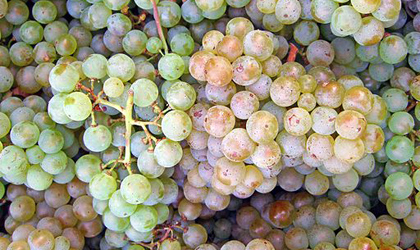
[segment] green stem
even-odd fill
[[[167,45],[165,37],[163,31],[160,21],[160,19],[156,2],[155,0],[150,0],[153,6],[153,13],[157,28],[159,36],[162,41],[165,53],[165,55],[169,53],[168,45]]]
[[[126,104],[126,108],[123,114],[125,118],[125,126],[126,130],[125,135],[125,149],[124,164],[128,171],[130,175],[132,174],[131,165],[131,137],[133,120],[132,116],[133,110],[133,104],[134,106],[133,99],[134,94],[133,90],[129,90],[128,95],[127,103]]]
[[[124,114],[124,109],[123,107],[119,105],[108,101],[100,98],[99,97],[95,103],[94,102],[94,107],[97,104],[102,104],[113,108],[117,110],[121,113]]]

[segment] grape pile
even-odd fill
[[[53,0],[0,0],[0,219],[0,249],[15,250],[123,249],[128,250],[344,250],[391,250],[420,249],[420,74],[420,3],[413,0]]]

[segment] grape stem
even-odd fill
[[[169,52],[168,47],[160,21],[160,19],[156,2],[155,0],[150,0],[153,6],[153,13],[156,24],[156,25],[160,39],[162,40],[164,50],[166,56]]]
[[[132,116],[134,101],[134,94],[133,90],[130,89],[128,92],[128,96],[126,105],[126,109],[124,113],[123,114],[125,118],[125,126],[126,130],[125,135],[125,153],[124,164],[126,168],[130,175],[132,174],[131,165],[131,141],[132,125],[134,121]]]
[[[156,241],[152,240],[152,242],[148,243],[142,243],[144,242],[135,243],[152,250],[159,250],[160,248],[161,243],[166,240],[172,240],[172,241],[176,240],[176,236],[174,236],[174,230],[176,229],[180,229],[184,231],[185,233],[188,229],[188,227],[182,227],[180,222],[177,221],[172,223],[162,224],[162,228],[156,228],[152,231],[154,236],[157,240]],[[182,219],[185,221],[187,220]]]
[[[296,58],[296,56],[299,51],[297,47],[297,46],[292,43],[290,43],[290,49],[289,54],[287,60],[287,62],[295,62]]]

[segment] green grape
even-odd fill
[[[69,56],[73,54],[76,51],[77,47],[77,42],[73,35],[67,34],[62,34],[64,35],[60,35],[55,41],[55,47],[58,54],[62,56]]]
[[[391,198],[388,198],[387,202],[386,200],[386,207],[389,214],[394,218],[398,219],[402,219],[408,216],[411,211],[411,202],[408,198],[401,200],[395,200]]]
[[[136,210],[137,206],[129,203],[124,200],[120,193],[120,190],[118,190],[114,192],[109,200],[109,208],[114,215],[123,218],[131,216]]]
[[[402,61],[406,58],[408,52],[407,45],[403,38],[400,37],[395,35],[392,35],[385,38],[380,42],[379,49],[379,54],[383,61],[389,64],[396,64]]]
[[[281,31],[284,27],[284,25],[279,21],[275,15],[276,14],[265,14],[263,18],[263,25],[265,29],[271,32],[277,32]]]
[[[106,173],[102,172],[104,173],[99,173],[93,176],[89,183],[89,189],[90,193],[95,199],[102,200],[106,200],[110,199],[112,194],[117,190],[117,183],[114,177],[108,174],[110,172]]]
[[[75,136],[73,131],[61,125],[59,125],[55,128],[62,134],[64,138],[64,144],[63,148],[66,149],[72,146],[75,140]]]
[[[134,102],[137,106],[141,107],[145,107],[149,106],[154,102],[155,102],[158,97],[159,93],[158,88],[154,82],[148,79],[144,78],[137,80],[132,84],[131,89],[133,90],[134,94]]]
[[[91,126],[87,129],[83,135],[83,140],[84,144],[90,151],[95,152],[101,152],[105,150],[111,145],[112,139],[112,135],[110,131],[106,126],[102,125],[99,125],[95,126]]]
[[[194,49],[194,41],[192,37],[189,34],[185,33],[180,33],[176,35],[170,40],[170,47],[173,53],[175,53],[181,56],[186,56],[191,55]]]
[[[134,62],[131,58],[126,55],[122,54],[117,54],[108,59],[107,70],[108,76],[112,77],[116,77],[125,82],[129,81],[134,75],[135,71],[135,66]]]
[[[50,72],[55,65],[52,63],[40,63],[36,68],[34,72],[35,75],[34,75],[36,82],[44,87],[46,87],[50,86],[49,80],[49,76]]]
[[[365,46],[369,46],[374,45],[379,43],[383,36],[385,31],[383,23],[375,18],[371,16],[366,17],[362,18],[362,24],[360,28],[357,32],[353,34],[355,41],[359,44]],[[353,7],[355,7],[354,4]]]
[[[81,157],[77,160],[75,165],[76,175],[80,180],[86,183],[89,183],[93,177],[97,174],[101,173],[101,161],[97,156],[90,154],[88,154]]]
[[[216,20],[222,17],[225,13],[227,8],[227,4],[226,3],[222,3],[224,4],[219,8],[217,10],[211,11],[203,11],[202,14],[204,17],[210,20]]]
[[[178,24],[181,18],[181,9],[179,5],[177,3],[169,1],[162,1],[157,4],[159,17],[160,17],[161,25],[166,28],[170,28]],[[198,6],[198,2],[196,2],[197,4]]]
[[[6,175],[17,175],[26,172],[28,165],[29,165],[27,160],[25,152],[19,147],[12,145],[4,148],[0,153],[0,172]]]
[[[175,80],[179,78],[183,73],[185,68],[185,66],[184,62],[180,56],[172,53],[171,53],[164,56],[159,60],[158,64],[158,68],[159,72],[164,79],[167,80]]]
[[[167,168],[172,167],[179,163],[182,157],[182,149],[179,143],[171,140],[166,139],[159,142],[154,150],[154,155],[156,160],[158,164]]]
[[[413,175],[413,179],[414,187],[417,189],[415,190],[420,190],[420,171],[418,170],[416,170]]]
[[[9,91],[13,85],[14,79],[14,77],[10,70],[6,67],[2,66],[0,66],[0,93],[3,93]]]
[[[169,207],[167,205],[161,204],[158,204],[154,205],[154,207],[156,210],[158,214],[158,224],[161,224],[168,220],[170,213]]]
[[[70,249],[70,243],[69,239],[68,239],[64,236],[59,236],[55,238],[54,247],[55,250],[63,250]]]
[[[23,42],[17,42],[11,46],[9,51],[11,62],[17,66],[23,67],[21,66],[26,66],[32,63],[33,59],[32,54],[33,56],[33,48],[29,45]]]
[[[67,163],[68,159],[66,155],[63,151],[59,151],[56,153],[50,154],[46,154],[46,155],[40,164],[40,165],[44,171],[50,174],[54,175],[59,174],[64,171],[67,165]]]
[[[137,56],[143,53],[146,47],[146,46],[148,39],[145,33],[139,30],[130,30],[124,37],[122,41],[122,45],[124,49],[125,52],[132,56]]]
[[[357,186],[359,183],[359,177],[356,171],[352,168],[348,172],[341,174],[335,175],[332,177],[332,181],[334,185],[339,191],[344,192],[350,192],[354,190]]]
[[[5,0],[4,0],[0,2],[0,18],[6,17],[4,16],[7,14],[8,6],[8,2]]]
[[[286,1],[278,1],[275,8],[275,14],[277,18],[282,24],[286,24],[289,25],[295,23],[299,18],[301,14],[301,6],[298,0],[288,0]]]
[[[173,180],[169,178],[163,177],[160,178],[164,186],[164,196],[160,203],[166,204],[168,205],[172,203],[177,199],[178,193],[178,188],[177,183]]]
[[[66,96],[65,101],[64,99],[63,109],[66,116],[75,121],[82,121],[86,119],[90,116],[91,113],[92,105],[91,101],[87,95],[81,92],[75,92]]]
[[[318,171],[314,171],[314,172],[306,176],[305,179],[304,184],[306,189],[310,194],[315,195],[320,195],[325,193],[328,191],[329,183],[328,177],[322,174]]]
[[[130,226],[130,222],[129,218],[121,218],[116,216],[112,213],[108,207],[103,211],[102,218],[102,220],[105,226],[108,230],[107,231],[111,230],[118,233],[123,232]]]
[[[391,21],[392,20],[399,17],[398,16],[401,8],[401,3],[400,1],[390,0],[382,0],[384,1],[380,1],[380,4],[378,8],[372,13],[374,17],[383,22]]]
[[[363,237],[368,235],[370,231],[372,224],[370,219],[368,215],[361,211],[357,212],[355,212],[349,215],[346,219],[346,224],[345,228],[348,234],[355,238],[359,237]]]
[[[47,102],[41,97],[36,95],[30,95],[23,100],[24,105],[29,108],[33,110],[36,113],[46,111],[47,106]]]
[[[185,82],[180,81],[175,83],[169,88],[169,89],[166,95],[166,99],[169,104],[173,109],[185,111],[191,108],[195,102],[196,98],[196,93],[193,87],[189,84]]]
[[[392,222],[385,220],[379,220],[374,223],[372,227],[372,230],[370,234],[373,241],[378,245],[397,245],[400,241],[400,233],[397,227]]]
[[[61,184],[65,184],[71,182],[75,176],[75,165],[74,161],[70,158],[68,158],[67,164],[65,169],[60,174],[54,175],[54,182]]]
[[[299,45],[307,46],[319,38],[320,32],[319,28],[318,27],[315,22],[311,21],[303,21],[296,25],[296,26],[293,32],[293,36],[297,43],[301,44]]]
[[[190,133],[192,130],[192,123],[190,118],[185,112],[177,110],[174,110],[167,113],[162,120],[162,130],[166,137],[171,140],[176,141],[181,141],[187,138]]]
[[[272,39],[268,36],[267,36],[266,32],[258,30],[254,30],[256,31],[251,31],[244,36],[243,42],[244,50],[244,54],[248,56],[252,56],[257,59],[261,61],[263,61],[267,59],[272,53],[274,48]]]
[[[152,206],[157,204],[162,200],[164,195],[165,189],[162,182],[158,179],[149,179],[150,185],[152,189],[152,191],[149,197],[143,204],[144,205]],[[158,222],[160,225],[161,221],[160,223],[158,218]]]
[[[157,54],[163,47],[163,41],[156,37],[151,37],[147,42],[146,47],[147,51],[148,51],[153,54]]]
[[[311,129],[312,125],[312,119],[309,113],[305,109],[299,108],[292,108],[285,113],[284,117],[284,121],[285,129],[288,133],[293,135],[296,136],[300,136],[304,135]]]
[[[44,0],[36,2],[32,9],[32,14],[35,20],[40,23],[43,24],[47,24],[52,22],[56,19],[57,15],[57,8],[54,4],[53,2],[52,2]]]
[[[163,241],[160,246],[161,250],[174,250],[181,249],[181,244],[176,240],[167,239]]]
[[[41,165],[33,165],[29,167],[27,174],[26,181],[29,187],[33,189],[38,191],[42,191],[48,189],[52,183],[53,181],[53,175],[50,174],[44,171],[40,166]]]
[[[392,139],[387,142],[386,147],[386,153],[389,158],[394,161],[398,163],[403,163],[409,160],[414,154],[414,145],[412,141],[408,138],[403,136],[393,136]]]
[[[311,13],[313,17],[314,20],[319,23],[326,24],[330,23],[334,12],[339,6],[340,5],[336,2],[332,0],[315,0],[311,2]]]
[[[125,15],[120,13],[116,13],[108,17],[107,22],[107,28],[109,32],[116,36],[117,36],[121,37],[125,35],[132,29],[132,25],[131,20]]]
[[[13,0],[8,2],[8,9],[5,18],[8,22],[14,25],[20,25],[22,24],[28,19],[29,15],[29,11],[28,7],[25,3],[25,2],[18,0]]]
[[[134,175],[130,175],[123,180],[120,188],[122,197],[129,203],[134,204],[140,204],[144,202],[150,196],[151,192],[151,186],[148,180],[143,175],[137,174],[132,174]]]
[[[75,88],[75,87],[79,80],[79,75],[78,71],[74,66],[67,64],[59,64],[54,67],[51,71],[49,77],[49,81],[53,89],[60,92],[72,92]]]
[[[23,121],[13,126],[10,132],[10,138],[13,144],[22,148],[28,148],[34,146],[39,138],[40,132],[36,124],[31,121]]]
[[[52,154],[56,153],[62,149],[64,145],[64,138],[63,136],[58,130],[54,129],[44,129],[40,134],[38,142],[39,146],[42,150],[43,151],[48,154]]]
[[[212,0],[208,1],[204,0],[198,0],[196,1],[195,1],[197,5],[201,10],[206,11],[213,11],[218,9],[223,5],[224,1],[222,0]]]
[[[135,157],[139,157],[140,154],[148,149],[149,145],[145,142],[146,135],[144,131],[139,131],[131,135],[131,152]]]
[[[403,90],[395,88],[389,88],[383,93],[382,97],[384,101],[385,101],[387,105],[388,111],[393,112],[401,111],[406,109],[408,102],[408,97]]]
[[[109,8],[113,10],[121,10],[128,5],[130,1],[124,0],[120,1],[116,0],[107,0],[103,2],[105,3],[105,5]]]
[[[124,85],[122,81],[118,78],[114,77],[110,77],[104,82],[103,89],[105,94],[110,97],[116,98],[120,96],[121,96],[124,91]]]
[[[400,111],[395,113],[389,118],[388,122],[388,126],[391,131],[395,134],[400,135],[404,135],[409,133],[414,127],[414,120],[412,116],[409,113]]]
[[[5,113],[0,112],[0,125],[1,123],[0,130],[0,138],[2,138],[6,136],[10,131],[11,127],[11,123],[9,118],[8,117]]]
[[[404,222],[406,226],[413,230],[419,230],[420,228],[419,221],[420,213],[420,209],[416,206],[413,205],[410,214],[406,217],[404,218]]]
[[[409,175],[406,174],[401,172],[396,172],[390,175],[389,175],[385,182],[385,188],[388,193],[390,197],[396,200],[401,200],[405,199],[409,197],[413,189],[413,182]]]
[[[26,151],[26,155],[28,160],[30,164],[37,164],[41,163],[44,157],[45,157],[45,153],[42,150],[40,146],[36,145],[32,147],[27,149]]]
[[[28,21],[23,24],[22,25],[19,30],[20,38],[25,42],[29,44],[36,44],[42,41],[43,37],[43,28],[38,22],[34,21]]]
[[[327,66],[331,64],[333,62],[335,54],[334,49],[332,45],[326,41],[322,40],[316,40],[309,45],[307,49],[307,58],[310,63],[315,66]]]
[[[19,222],[24,222],[29,220],[34,214],[36,209],[34,200],[30,197],[26,195],[22,195],[20,196],[15,198],[10,205],[9,210],[10,216],[15,220]],[[30,240],[30,236],[29,239],[27,240]]]
[[[152,230],[157,224],[158,219],[158,215],[157,210],[153,207],[142,205],[138,205],[136,210],[130,217],[130,223],[133,228],[137,231],[142,232],[147,232]]]
[[[110,230],[109,229],[105,231],[105,236],[104,238],[109,245],[111,247],[120,248],[127,244],[128,242],[126,238],[125,239],[125,234],[122,232]]]
[[[204,243],[207,241],[208,237],[206,230],[202,225],[198,224],[191,224],[189,225],[189,229],[187,232],[183,233],[182,238],[184,242],[188,247],[195,248]],[[261,247],[261,246],[270,244],[268,241],[262,240],[254,240],[253,245],[254,244]],[[249,250],[255,250],[259,248],[251,249],[253,248],[251,248],[246,249]],[[248,246],[252,244],[248,242]],[[260,241],[264,241],[263,242],[262,245]],[[268,248],[267,249],[268,250],[273,250]],[[266,249],[261,249],[262,250],[266,250]]]
[[[89,78],[100,79],[106,76],[107,72],[107,61],[105,57],[103,55],[99,54],[92,54],[87,57],[84,61],[82,65],[82,69],[84,74]]]
[[[153,153],[146,150],[145,150],[138,156],[137,165],[137,166],[141,174],[148,178],[156,178],[160,176],[161,176],[165,169],[164,167],[158,164],[155,158]]]
[[[191,0],[187,0],[182,4],[181,9],[182,18],[187,22],[193,24],[195,24],[201,22],[204,18],[202,14],[202,10],[196,5],[195,1]]]
[[[78,47],[89,47],[89,46],[92,41],[92,35],[90,31],[82,26],[73,26],[69,31],[69,33],[75,37],[78,43]]]

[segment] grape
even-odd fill
[[[11,128],[11,124],[10,120],[6,114],[1,112],[0,113],[0,120],[1,124],[0,131],[0,138],[1,138],[5,136],[9,133]]]
[[[121,1],[111,0],[107,0],[104,2],[107,7],[113,10],[121,10],[129,4],[129,1],[125,0]]]
[[[54,175],[59,174],[65,170],[67,163],[68,159],[66,155],[63,151],[59,151],[56,153],[50,154],[46,154],[46,155],[40,164],[40,165],[44,171],[50,174]]]
[[[40,132],[36,124],[30,121],[23,121],[13,126],[10,132],[10,138],[13,143],[14,144],[22,148],[29,148],[36,144],[40,134]]]
[[[135,211],[130,217],[130,222],[132,227],[137,231],[142,232],[146,232],[150,231],[157,225],[157,221],[158,217],[157,210],[153,207],[142,205],[138,205],[136,210]]]
[[[250,116],[247,122],[246,128],[249,135],[252,140],[258,143],[266,143],[272,141],[276,136],[278,132],[278,126],[276,117],[270,113],[266,111],[257,111]]]
[[[185,33],[180,33],[176,35],[171,39],[170,40],[170,45],[172,52],[173,52],[181,56],[187,56],[193,53],[194,47],[194,41],[192,37],[189,34]]]
[[[9,210],[10,216],[15,220],[20,222],[24,222],[27,221],[34,215],[35,211],[35,204],[34,200],[30,197],[25,195],[15,198],[13,201],[10,205]]]
[[[61,184],[69,183],[75,176],[75,165],[74,161],[70,158],[68,158],[66,167],[63,172],[54,176],[54,182]]]
[[[51,2],[43,0],[43,1],[36,2],[32,9],[32,14],[37,22],[44,24],[46,24],[50,23],[54,21],[57,15],[57,9],[55,5]]]
[[[9,2],[8,3],[8,9],[5,18],[8,22],[14,25],[19,25],[25,22],[28,18],[29,14],[29,10],[26,4],[23,2],[19,0],[13,0]]]
[[[106,126],[102,125],[99,125],[95,126],[91,126],[87,129],[83,135],[83,140],[84,144],[90,151],[95,152],[101,152],[105,150],[111,145],[112,139],[112,135],[108,128]]]
[[[127,34],[132,28],[132,24],[129,18],[126,16],[120,13],[115,13],[107,18],[107,30],[114,35],[117,36],[121,37]]]
[[[196,98],[196,93],[192,86],[189,84],[185,82],[180,81],[175,83],[169,88],[169,89],[166,95],[166,99],[170,106],[174,109],[185,111],[189,109],[194,105]]]
[[[91,154],[87,154],[79,158],[76,162],[75,166],[76,172],[76,176],[82,181],[86,183],[89,183],[92,178],[97,174],[101,173],[101,160],[96,156]]]
[[[380,42],[379,51],[380,56],[384,62],[391,64],[395,64],[400,62],[406,58],[408,51],[406,41],[405,43],[404,39],[394,35],[392,35],[385,38]],[[390,52],[394,50],[394,53]]]
[[[149,181],[143,176],[139,174],[134,174],[124,178],[124,179],[121,184],[121,196],[129,203],[134,204],[138,204],[142,203],[150,196],[151,192],[151,187]]]
[[[11,61],[17,66],[26,66],[32,63],[33,59],[32,54],[33,56],[33,48],[29,45],[23,42],[17,42],[11,46],[9,52]],[[14,2],[22,2],[18,0],[14,0],[16,1],[11,1]]]
[[[190,225],[189,226],[189,230],[182,235],[183,240],[188,247],[190,247],[195,248],[204,243],[207,241],[207,233],[204,227],[199,224],[192,224]]]
[[[181,9],[182,18],[187,22],[193,24],[195,24],[201,22],[204,18],[202,15],[202,10],[196,5],[195,1],[189,0],[187,0],[182,4]]]
[[[60,92],[70,92],[74,90],[77,83],[79,79],[79,74],[77,70],[74,66],[67,64],[59,64],[54,67],[51,71],[49,77],[49,81],[52,87],[56,90]]]
[[[289,77],[279,77],[271,84],[270,91],[270,96],[274,103],[279,106],[282,107],[287,107],[293,105],[299,98],[300,92],[300,88],[299,83],[295,78]],[[282,91],[279,90],[282,89]]]
[[[166,139],[164,139],[157,144],[155,149],[154,152],[154,156],[156,160],[159,165],[168,168],[174,166],[181,160],[182,154],[182,149],[179,143],[177,142]]]
[[[14,77],[10,70],[6,67],[2,66],[0,66],[0,71],[1,75],[0,82],[0,93],[2,93],[6,92],[11,89],[12,85],[13,85]]]
[[[122,232],[128,228],[130,224],[130,222],[129,218],[121,218],[114,215],[113,214],[110,210],[109,208],[106,208],[103,213],[102,216],[102,220],[107,229],[110,230],[117,232]]]
[[[258,80],[262,73],[262,65],[254,58],[250,56],[241,56],[236,59],[232,64],[233,70],[233,78],[232,78],[235,83],[242,86],[248,86],[258,81]]]
[[[107,73],[107,61],[105,57],[103,55],[99,54],[92,54],[87,57],[84,61],[82,65],[82,68],[83,72],[87,77],[99,79],[105,77]]]
[[[385,182],[385,188],[388,193],[390,197],[396,200],[401,200],[405,199],[409,197],[413,189],[413,183],[411,178],[407,174],[400,172],[396,172],[388,176],[388,177]]]
[[[145,47],[146,49],[147,38],[146,34],[139,30],[131,30],[125,35],[123,39],[122,44],[123,47],[125,52],[132,56],[137,56],[144,52]]]
[[[257,59],[261,61],[268,59],[268,57],[272,54],[273,50],[273,42],[269,36],[264,32],[263,31],[255,30],[257,31],[252,31],[246,34],[243,40],[244,52],[244,54],[248,56],[252,56]]]
[[[413,156],[414,152],[414,146],[412,141],[406,137],[402,136],[393,136],[392,139],[387,142],[386,147],[386,153],[389,158],[394,161],[398,163],[402,163],[407,161]]]
[[[123,54],[117,54],[108,59],[107,68],[107,72],[108,76],[112,77],[116,77],[125,82],[129,80],[134,76],[135,70],[135,65],[132,59],[129,57]]]
[[[44,129],[40,134],[38,142],[39,146],[42,150],[44,152],[48,154],[52,154],[56,153],[62,149],[64,145],[64,139],[62,135],[58,130],[54,129]]]
[[[181,9],[178,4],[175,3],[170,1],[161,1],[157,4],[158,10],[158,12],[162,26],[166,28],[170,28],[178,24],[181,18]]]
[[[388,213],[394,218],[398,219],[402,219],[408,216],[411,211],[411,201],[408,199],[399,200],[395,200],[391,198],[388,198],[387,202],[386,200],[386,205]]]
[[[153,54],[157,54],[163,47],[163,43],[159,38],[155,37],[151,37],[147,42],[146,47],[147,51],[148,51]]]
[[[112,194],[116,191],[117,187],[117,185],[116,180],[112,176],[105,172],[106,173],[101,173],[97,174],[93,177],[89,183],[89,189],[90,193],[95,199],[102,200],[106,200],[110,199]]]
[[[178,78],[183,74],[185,67],[185,66],[184,62],[180,56],[172,53],[166,55],[159,60],[158,67],[159,72],[164,79],[167,80],[174,80]]]
[[[317,23],[327,24],[331,22],[332,16],[335,10],[339,7],[338,3],[332,0],[316,0],[311,2],[311,13],[315,21],[319,22]]]
[[[210,84],[218,87],[222,87],[228,85],[231,81],[233,77],[234,82],[235,80],[235,74],[233,66],[235,65],[231,65],[231,64],[228,59],[225,58],[220,56],[214,56],[216,57],[209,58],[205,65],[204,69],[205,77],[206,81]],[[191,60],[190,63],[191,65]]]
[[[286,233],[284,241],[285,241],[285,245],[289,248],[294,249],[300,249],[307,248],[309,245],[309,241],[306,233],[304,229],[297,227],[292,229]]]
[[[73,54],[76,51],[77,47],[77,42],[73,35],[67,34],[62,34],[64,35],[60,35],[54,42],[57,53],[62,56],[69,56]]]
[[[309,113],[305,110],[301,108],[292,108],[286,112],[284,116],[284,120],[285,130],[289,133],[295,136],[300,136],[305,134],[311,129],[312,125],[312,119]]]

